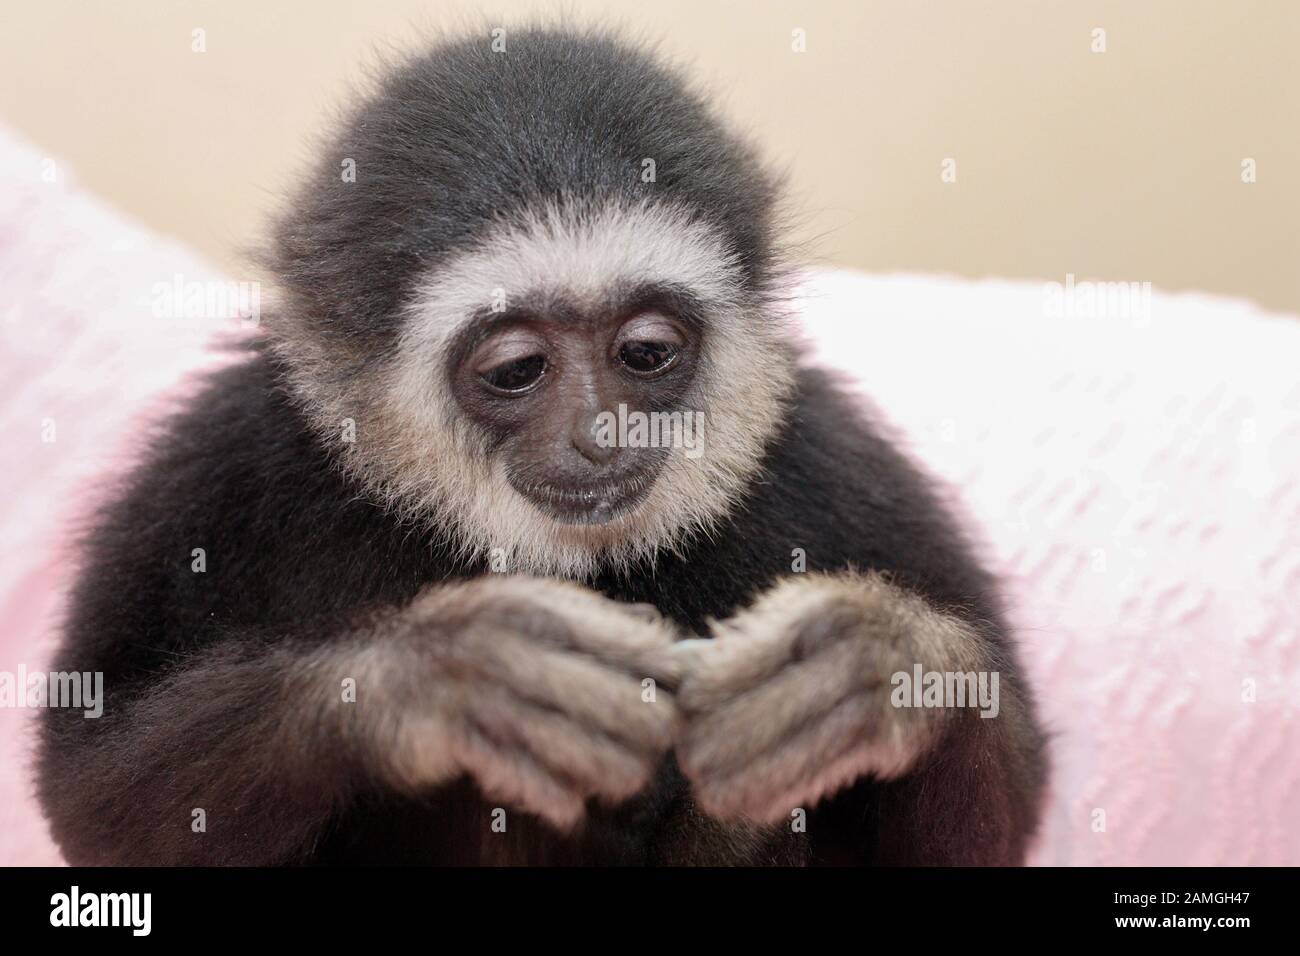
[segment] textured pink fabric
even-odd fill
[[[1027,666],[1052,733],[1053,785],[1033,862],[1044,864],[1300,864],[1300,384],[1300,321],[1263,315],[1243,303],[1203,296],[1152,295],[1149,315],[1137,320],[1050,318],[1041,284],[821,273],[810,277],[802,310],[813,356],[844,373],[919,462],[944,481],[991,565],[1005,577]],[[218,278],[184,249],[132,225],[65,182],[45,183],[41,155],[0,131],[0,305],[4,346],[0,361],[0,672],[44,668],[71,568],[67,536],[74,522],[139,445],[142,424],[192,371],[221,361],[203,345],[229,324],[155,319],[150,306],[155,283]],[[59,860],[31,798],[30,711],[0,709],[0,863],[53,863]],[[41,441],[50,420],[56,441]]]
[[[0,130],[0,286],[0,608],[0,672],[44,670],[53,644],[63,593],[72,571],[70,537],[108,481],[128,463],[145,434],[142,423],[157,414],[187,372],[217,365],[223,358],[205,347],[215,336],[239,325],[154,317],[155,284],[221,278],[190,252],[133,224],[75,187],[62,167]],[[31,726],[35,710],[0,708],[0,864],[60,862],[31,796]]]

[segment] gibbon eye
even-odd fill
[[[644,341],[629,341],[622,345],[618,353],[621,363],[632,371],[642,375],[666,370],[675,360],[680,352],[678,346],[668,342]]]
[[[537,354],[510,361],[494,367],[480,374],[480,379],[493,389],[502,393],[522,393],[530,388],[540,380],[546,368],[545,358],[541,355]]]

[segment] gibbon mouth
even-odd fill
[[[644,500],[655,480],[651,477],[630,479],[596,485],[573,485],[518,481],[512,478],[511,483],[516,490],[546,514],[556,520],[568,524],[600,525],[609,523],[630,513]]]

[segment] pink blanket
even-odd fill
[[[1300,320],[1264,314],[1242,302],[1196,295],[1137,297],[1112,318],[1078,287],[1050,292],[1039,283],[811,272],[800,310],[814,357],[839,369],[920,462],[945,482],[993,566],[1006,580],[1028,668],[1053,737],[1054,780],[1033,862],[1044,864],[1300,864]],[[220,361],[205,346],[238,324],[156,316],[160,284],[221,279],[185,249],[130,223],[72,185],[37,152],[0,129],[0,308],[4,345],[0,360],[0,673],[44,668],[71,568],[67,533],[111,473],[131,459],[144,421],[198,369]],[[59,862],[33,800],[30,766],[32,711],[0,708],[0,864]]]

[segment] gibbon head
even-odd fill
[[[393,70],[346,123],[276,229],[268,261],[281,290],[282,308],[267,324],[274,352],[296,399],[346,470],[403,517],[444,530],[468,557],[498,552],[511,570],[579,577],[646,559],[717,523],[736,504],[757,474],[792,387],[792,363],[778,303],[782,281],[773,222],[775,183],[745,144],[727,131],[678,75],[641,50],[604,35],[524,30],[443,44]],[[340,440],[348,419],[355,424],[353,441]]]

